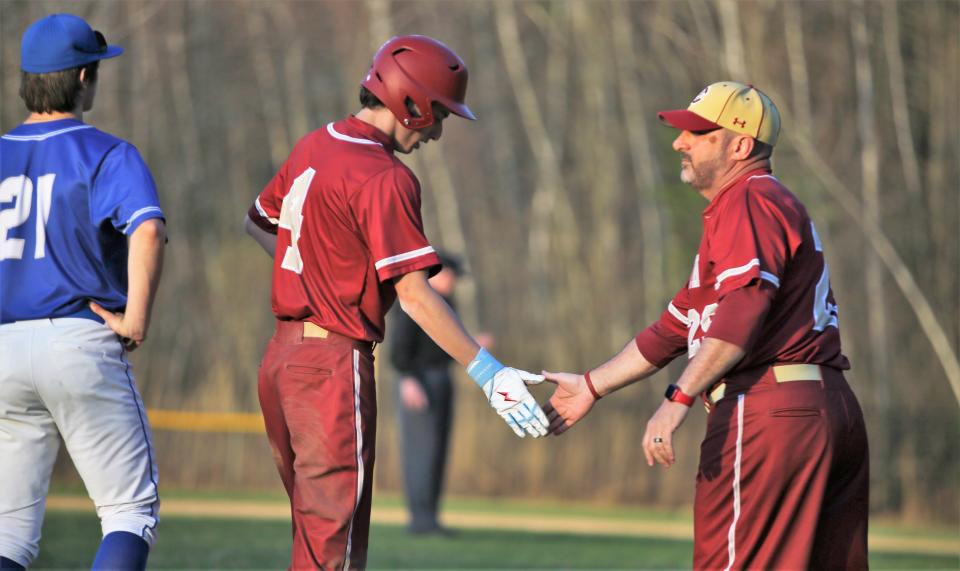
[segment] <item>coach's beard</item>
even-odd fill
[[[691,186],[699,191],[710,188],[714,183],[721,159],[717,159],[697,166],[695,166],[689,157],[685,155],[681,161],[681,170],[680,177],[681,181]]]

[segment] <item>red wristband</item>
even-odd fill
[[[599,400],[601,397],[595,388],[590,377],[590,372],[588,371],[584,373],[585,382],[588,388],[591,393],[595,399],[595,400]]]

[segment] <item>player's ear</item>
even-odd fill
[[[732,144],[733,149],[732,158],[739,160],[745,160],[752,154],[754,147],[754,138],[747,136],[736,136]]]

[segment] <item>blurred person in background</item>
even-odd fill
[[[689,362],[676,383],[668,385],[664,400],[647,425],[641,444],[648,463],[671,466],[675,461],[672,437],[699,395],[709,407],[706,435],[702,443],[694,503],[694,567],[698,569],[787,569],[866,568],[869,478],[867,439],[862,411],[843,374],[850,364],[841,349],[838,314],[821,242],[803,204],[772,174],[771,159],[780,129],[780,114],[770,98],[751,86],[725,80],[702,89],[686,109],[660,112],[661,120],[680,131],[672,147],[682,155],[680,177],[710,202],[703,213],[704,234],[689,278],[660,317],[608,361],[582,375],[544,373],[559,386],[546,407],[552,433],[561,434],[585,416],[602,396],[649,376],[686,351]]]
[[[71,14],[54,14],[38,20],[26,30],[22,38],[20,95],[30,113],[22,124],[0,137],[0,434],[0,569],[20,569],[30,565],[38,553],[49,482],[62,439],[100,518],[103,537],[92,564],[94,569],[144,569],[159,520],[158,474],[150,429],[127,355],[145,341],[161,273],[166,232],[165,221],[152,175],[135,147],[84,122],[84,113],[93,109],[101,60],[120,56],[124,49],[111,45],[83,19]]]
[[[272,304],[277,326],[259,369],[259,396],[269,441],[291,504],[293,531],[292,568],[363,568],[366,564],[372,491],[376,420],[373,345],[384,340],[384,316],[397,298],[405,312],[447,353],[464,366],[494,409],[517,435],[545,436],[547,420],[524,384],[540,382],[543,377],[503,366],[471,337],[454,311],[428,283],[428,277],[440,271],[442,262],[422,231],[420,181],[394,154],[407,154],[442,136],[443,122],[450,113],[472,120],[476,118],[465,102],[468,71],[463,61],[444,44],[424,36],[400,36],[387,41],[377,52],[360,89],[361,111],[306,135],[251,206],[246,221],[247,232],[274,258]]]
[[[408,532],[417,535],[451,536],[454,532],[440,523],[438,517],[440,499],[443,489],[453,415],[454,389],[450,369],[451,357],[438,346],[409,315],[400,311],[394,313],[390,331],[390,361],[399,376],[396,387],[404,485],[409,515]],[[429,279],[430,285],[451,307],[455,308],[454,293],[458,280],[463,274],[462,260],[455,255],[440,251],[438,255],[443,266],[441,271]],[[491,349],[492,337],[481,332],[474,337],[482,347]]]

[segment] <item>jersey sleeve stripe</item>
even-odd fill
[[[151,213],[158,213],[162,216],[162,211],[160,207],[156,206],[148,206],[135,211],[129,218],[124,226],[124,232],[126,233],[129,229],[133,227],[133,223],[139,218]]]
[[[262,206],[259,197],[257,197],[254,203],[257,210],[262,217],[274,225],[278,225],[280,221],[276,218],[270,217]]]
[[[719,290],[723,281],[729,278],[737,276],[745,273],[755,266],[759,266],[759,258],[754,258],[742,266],[728,269],[722,272],[717,276],[717,280],[715,285],[715,289]]]
[[[434,248],[430,246],[426,246],[426,247],[382,259],[375,263],[375,269],[379,270],[387,266],[419,257],[435,252]]]
[[[676,308],[672,302],[667,305],[667,311],[685,326],[689,328],[690,324],[690,320],[685,316]]]
[[[367,139],[357,138],[342,134],[335,130],[333,122],[327,125],[327,130],[330,135],[336,139],[357,144],[382,146],[381,143]]]
[[[774,285],[775,287],[780,288],[780,282],[779,278],[775,275],[765,271],[761,271],[760,274],[762,279],[763,279]]]

